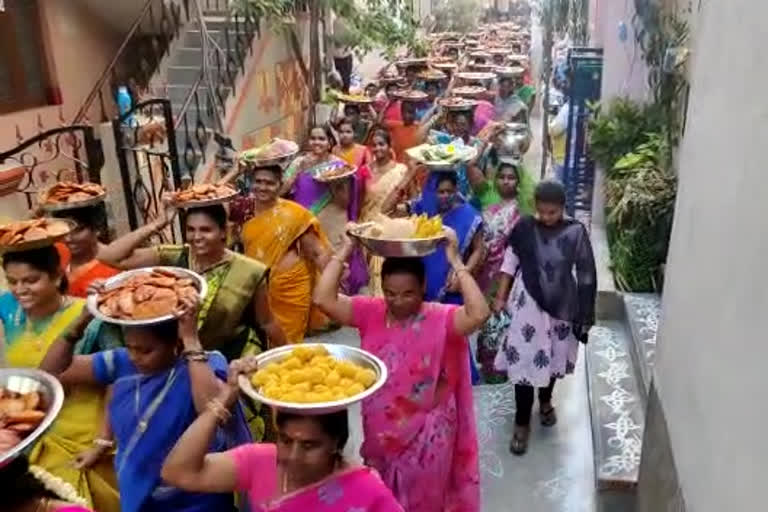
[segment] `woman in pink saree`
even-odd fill
[[[465,302],[463,306],[424,302],[425,269],[422,260],[417,258],[388,258],[382,268],[384,297],[348,297],[338,293],[344,262],[354,246],[350,240],[325,268],[315,291],[315,303],[329,316],[339,323],[356,327],[360,332],[362,348],[375,354],[386,363],[390,376],[381,390],[362,404],[364,441],[361,452],[366,463],[377,470],[407,512],[479,512],[480,500],[477,439],[466,335],[480,327],[489,315],[489,309],[482,293],[460,259],[455,232],[446,228],[448,243],[446,254],[458,279]]]
[[[225,452],[206,454],[219,424],[230,420],[229,410],[238,398],[237,378],[242,372],[256,369],[252,359],[234,361],[231,366],[229,384],[188,429],[179,440],[164,463],[162,477],[168,484],[190,491],[217,493],[238,491],[245,495],[242,505],[246,502],[251,512],[404,512],[378,474],[368,467],[350,465],[343,459],[342,452],[349,436],[348,417],[346,410],[325,415],[305,416],[278,411],[275,418],[278,432],[277,444],[246,444]]]

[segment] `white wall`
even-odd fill
[[[635,12],[634,7],[634,0],[590,0],[589,25],[592,46],[604,48],[604,65],[602,89],[602,97],[606,99],[617,96],[629,96],[636,99],[644,99],[647,92],[646,78],[646,68],[640,51],[635,44],[635,36],[632,27],[632,19]],[[619,25],[622,21],[627,27],[627,38],[625,42],[619,40]]]
[[[765,91],[768,55],[756,36],[765,35],[768,3],[749,0],[729,0],[725,2],[706,2],[698,18],[691,74],[692,88],[687,132],[680,153],[680,187],[665,287],[663,317],[659,335],[656,374],[680,478],[689,512],[766,510],[765,488],[768,481],[768,411],[765,376],[768,357],[768,226],[766,222],[768,183],[765,148],[768,141],[768,103]]]

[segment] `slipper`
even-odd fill
[[[518,456],[522,456],[526,453],[528,448],[529,432],[521,435],[519,432],[515,432],[510,443],[510,449],[511,453]]]
[[[554,406],[550,406],[550,408],[546,412],[540,409],[540,413],[541,425],[547,427],[551,427],[557,424],[557,417]]]

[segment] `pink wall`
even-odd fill
[[[635,44],[635,36],[632,27],[632,18],[634,14],[634,2],[630,0],[590,0],[590,28],[593,46],[604,48],[604,63],[602,93],[602,97],[606,99],[617,96],[629,96],[636,99],[643,99],[647,96],[646,75],[646,68],[640,51]],[[619,28],[621,21],[627,25],[627,38],[625,42],[619,40]]]
[[[39,0],[46,48],[54,84],[58,86],[63,102],[61,106],[52,106],[32,109],[0,116],[0,150],[12,149],[16,144],[16,125],[20,127],[22,136],[29,137],[38,133],[38,115],[42,118],[45,129],[61,126],[60,108],[67,122],[73,117],[107,65],[121,43],[122,35],[104,26],[103,22],[78,2],[71,0]],[[91,119],[98,120],[95,108]]]

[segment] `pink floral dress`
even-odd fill
[[[377,469],[402,506],[409,512],[479,512],[480,498],[477,440],[467,343],[466,338],[456,333],[453,323],[457,306],[425,302],[419,315],[405,323],[393,323],[388,319],[384,298],[352,297],[354,325],[359,329],[363,348],[382,358],[389,371],[389,378],[381,390],[362,404],[364,441],[361,452],[367,464]]]

